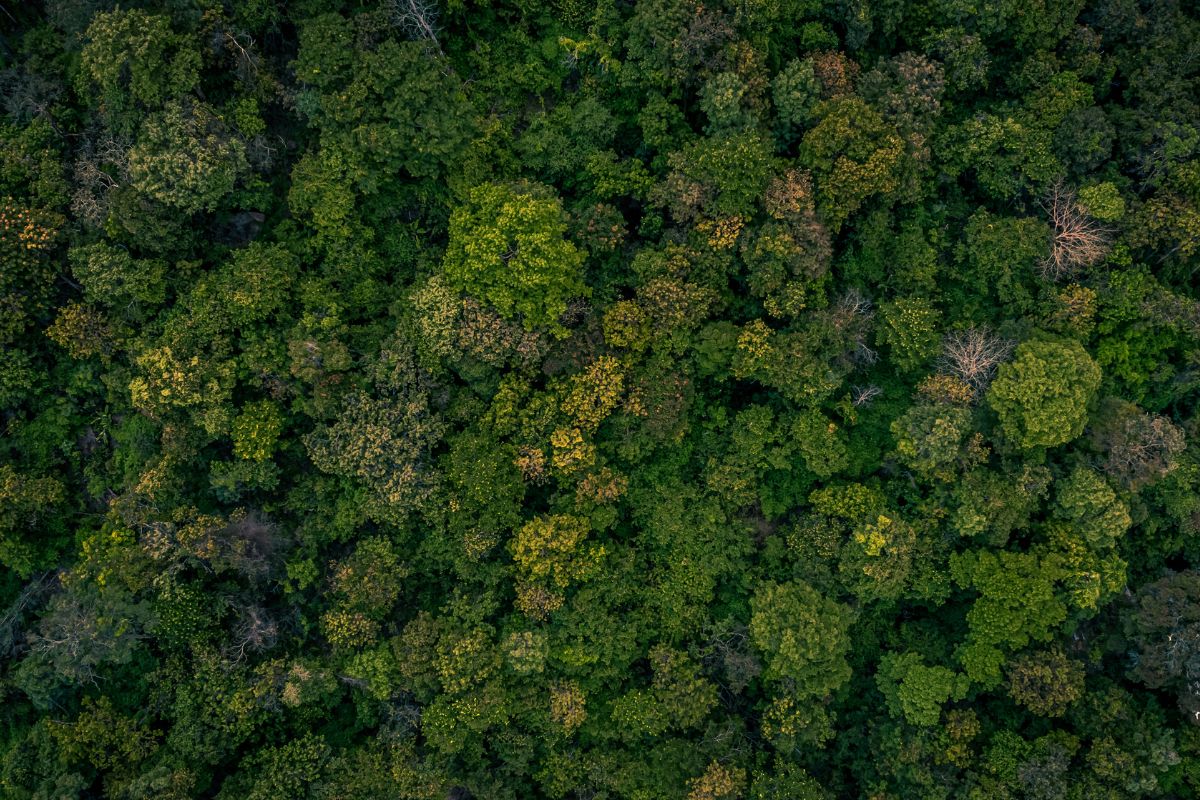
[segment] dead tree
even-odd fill
[[[1012,353],[1013,343],[978,327],[951,332],[944,340],[941,367],[943,371],[958,378],[971,387],[977,395],[987,387],[997,368]]]
[[[388,12],[394,25],[400,28],[412,39],[429,42],[440,53],[442,52],[437,37],[438,10],[436,3],[431,0],[385,0],[384,7]]]
[[[226,648],[226,655],[232,662],[240,662],[250,653],[259,653],[273,648],[278,640],[278,624],[267,611],[256,605],[251,605],[242,610],[232,632],[232,637]]]
[[[1109,231],[1097,221],[1091,218],[1079,203],[1075,195],[1060,182],[1055,182],[1042,206],[1050,217],[1053,230],[1050,251],[1040,264],[1040,270],[1043,278],[1053,281],[1063,280],[1099,262],[1108,254]]]
[[[866,386],[854,386],[851,391],[852,403],[854,407],[864,407],[868,405],[877,397],[882,394],[881,388],[874,385]]]

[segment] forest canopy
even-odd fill
[[[1185,0],[43,0],[0,7],[0,796],[17,800],[901,800],[1104,800],[1200,797],[1200,9]]]

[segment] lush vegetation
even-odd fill
[[[17,800],[486,800],[1180,798],[1200,795],[1200,15],[1183,0],[47,0],[3,5],[0,58],[0,796]]]

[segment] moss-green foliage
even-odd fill
[[[1188,798],[1200,794],[1200,292],[1200,20],[1195,3],[1152,0],[577,0],[224,2],[52,0],[4,4],[0,62],[0,798],[19,800],[376,800],[715,800]]]
[[[165,14],[151,14],[137,8],[97,13],[84,33],[77,84],[84,95],[93,97],[105,118],[117,128],[129,132],[136,120],[135,111],[139,108],[158,108],[168,99],[180,97],[194,89],[200,82],[201,54],[189,35],[172,30],[171,19]]]
[[[968,612],[969,636],[958,652],[960,663],[971,680],[986,687],[995,687],[999,682],[1006,651],[1019,649],[1034,641],[1047,641],[1066,618],[1066,605],[1057,595],[1055,583],[1062,575],[1052,564],[1029,553],[981,551],[960,556],[956,553],[949,562],[957,585],[977,591],[980,595]]]
[[[833,229],[837,230],[851,214],[857,211],[866,199],[874,195],[892,196],[900,189],[900,173],[904,166],[905,153],[902,139],[894,127],[888,125],[878,112],[856,96],[829,101],[815,110],[820,121],[805,134],[799,149],[800,161],[813,170],[818,179],[818,209]]]
[[[892,434],[896,441],[897,451],[903,461],[919,473],[932,477],[945,476],[948,480],[953,476],[955,463],[961,454],[965,436],[970,427],[971,415],[970,410],[960,406],[945,404],[921,404],[913,407],[892,423]]]
[[[881,307],[881,324],[878,337],[880,343],[891,348],[891,360],[901,370],[911,370],[923,365],[939,350],[940,340],[938,333],[939,312],[924,298],[904,297]]]

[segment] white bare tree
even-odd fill
[[[951,332],[943,341],[943,354],[939,365],[943,371],[960,379],[971,387],[977,395],[985,389],[998,367],[1012,353],[1013,343],[981,328],[968,328]]]
[[[1050,217],[1053,233],[1050,251],[1040,264],[1041,274],[1045,279],[1055,281],[1065,279],[1101,261],[1108,252],[1109,232],[1105,227],[1089,216],[1074,194],[1060,182],[1055,182],[1042,205]]]
[[[428,42],[441,53],[441,49],[437,38],[438,18],[438,8],[435,0],[384,0],[383,7],[388,13],[393,23],[413,39]]]

